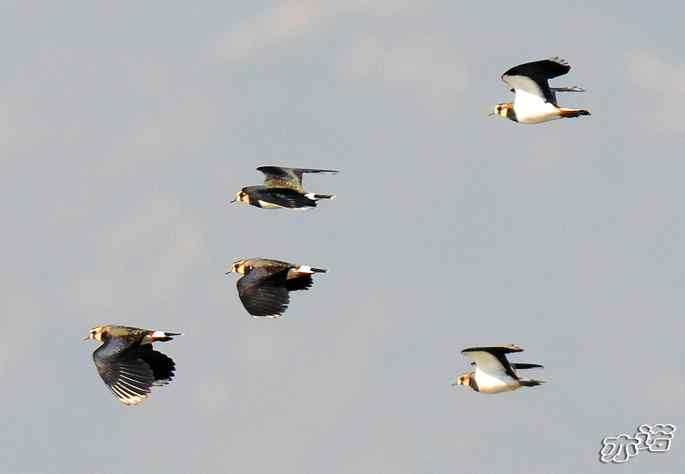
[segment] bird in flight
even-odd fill
[[[255,317],[265,317],[276,318],[281,316],[289,306],[289,291],[306,290],[312,286],[313,282],[312,277],[313,273],[325,273],[326,269],[313,268],[309,266],[292,264],[283,261],[259,258],[250,258],[235,261],[227,273],[238,273],[243,275],[237,282],[238,295],[246,310]]]
[[[510,69],[502,75],[502,79],[510,88],[514,95],[514,103],[498,103],[490,115],[498,115],[519,123],[530,124],[535,124],[562,118],[568,118],[591,115],[588,110],[562,107],[557,104],[556,92],[585,92],[582,88],[576,86],[570,87],[550,87],[548,80],[568,73],[571,68],[565,60],[556,57],[548,59],[521,64]]]
[[[148,330],[132,327],[114,325],[103,325],[90,329],[89,333],[85,340],[93,339],[103,344],[93,352],[93,357],[98,373],[115,396],[124,404],[128,406],[140,404],[148,397],[152,386],[159,386],[168,384],[174,376],[175,364],[172,359],[160,352],[152,349],[152,342],[168,342],[181,333]]]
[[[507,353],[523,352],[521,348],[515,345],[501,345],[499,346],[473,347],[462,350],[462,354],[471,361],[471,365],[475,366],[475,370],[459,375],[456,381],[451,385],[459,385],[470,386],[474,391],[485,393],[497,393],[514,390],[523,386],[528,387],[540,385],[544,381],[520,378],[516,369],[544,368],[540,364],[517,363],[510,363],[506,357]]]
[[[317,206],[317,201],[321,199],[334,199],[335,195],[327,194],[308,193],[304,191],[302,184],[303,173],[337,173],[337,170],[330,170],[280,167],[276,166],[262,166],[256,169],[265,175],[264,184],[245,187],[237,193],[231,203],[239,202],[267,209],[285,208],[296,209],[305,209]]]

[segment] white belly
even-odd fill
[[[551,103],[547,102],[541,97],[526,91],[517,89],[515,92],[514,107],[516,118],[519,123],[530,124],[540,123],[561,118],[558,107]]]
[[[515,108],[516,118],[519,123],[530,124],[535,124],[558,119],[562,118],[557,107],[552,104],[546,103],[546,107],[535,110],[527,110],[521,111]]]
[[[504,374],[499,378],[481,370],[476,369],[475,376],[476,383],[480,392],[489,393],[498,393],[513,390],[519,387],[519,382]]]

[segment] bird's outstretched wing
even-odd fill
[[[265,316],[278,317],[286,310],[289,303],[288,289],[286,287],[286,283],[288,268],[276,269],[272,267],[259,267],[254,268],[238,280],[237,285],[239,297],[245,308],[252,316]]]
[[[506,71],[503,75],[515,76],[542,77],[540,78],[551,79],[568,73],[571,68],[567,61],[558,57],[554,57],[548,59],[540,60],[526,63],[515,66]]]
[[[544,366],[539,364],[523,363],[511,363],[511,366],[515,369],[520,369],[518,370],[527,369],[540,368],[544,368]]]
[[[155,380],[153,369],[139,355],[140,346],[123,337],[111,337],[93,353],[93,358],[99,374],[105,383],[116,397],[123,403],[127,405],[137,405],[146,399]]]
[[[462,354],[468,359],[475,363],[476,367],[484,372],[497,377],[505,374],[517,380],[518,376],[507,359],[506,353],[521,352],[522,349],[514,345],[503,345],[501,346],[472,347],[462,350]]]
[[[571,69],[567,62],[560,58],[556,57],[548,59],[526,63],[511,68],[502,75],[502,80],[511,88],[516,92],[518,90],[527,92],[540,97],[546,102],[550,102],[556,104],[556,97],[553,90],[549,87],[548,80],[568,73]]]
[[[312,169],[300,168],[292,168],[273,166],[262,166],[256,169],[265,175],[264,186],[275,188],[288,188],[293,189],[299,192],[304,192],[302,185],[302,177],[304,173],[337,173],[337,170]]]
[[[311,275],[306,275],[295,278],[292,278],[287,280],[285,284],[288,291],[292,291],[307,290],[313,285],[313,280]]]
[[[175,365],[174,360],[162,353],[153,349],[151,344],[147,344],[139,347],[139,358],[143,360],[152,370],[154,379],[153,386],[160,386],[168,384],[172,379],[175,374]],[[175,333],[170,333],[175,335]]]

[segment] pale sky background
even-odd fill
[[[208,473],[417,474],[522,472],[534,474],[685,472],[684,290],[685,60],[681,2],[542,2],[258,1],[202,2],[1,2],[0,129],[3,263],[0,362],[0,472],[13,474]],[[186,333],[160,348],[177,362],[177,378],[138,407],[121,407],[98,377],[90,355],[98,345],[81,341],[91,326],[112,322]],[[517,63],[559,55],[574,68],[554,84],[585,86],[586,94],[562,94],[562,104],[590,108],[593,116],[527,127],[487,115],[494,104],[511,98],[499,74]],[[223,276],[230,261],[249,256],[271,257],[328,268],[309,293],[294,293],[289,310],[281,320],[254,320],[244,311],[235,291],[236,278]],[[527,350],[514,360],[544,364],[542,387],[488,397],[449,383],[468,366],[458,351],[466,346],[515,342]],[[341,169],[337,176],[306,176],[306,190],[339,195],[309,212],[284,212],[226,205],[236,190],[261,181],[260,164]],[[669,454],[641,454],[623,466],[599,464],[598,451],[605,436],[634,432],[641,423],[675,423],[679,428]]]

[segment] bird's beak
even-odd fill
[[[237,200],[237,198],[232,199],[230,202],[229,200],[229,204],[235,203]]]
[[[491,112],[487,115],[489,116],[493,116],[496,114],[493,112]]]
[[[89,335],[85,337],[84,336],[83,340],[86,341],[90,339],[90,336]]]

